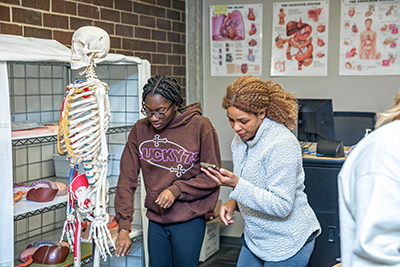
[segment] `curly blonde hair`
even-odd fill
[[[378,114],[377,117],[378,119],[375,125],[375,129],[376,129],[392,121],[400,119],[400,89],[399,91],[395,97],[395,99],[394,104],[392,108],[384,112]]]
[[[225,110],[230,107],[234,107],[245,112],[256,114],[265,110],[267,118],[283,125],[292,130],[297,123],[297,116],[298,112],[295,104],[297,103],[294,94],[290,93],[284,91],[282,85],[275,83],[270,80],[265,82],[256,77],[250,76],[241,76],[237,80],[227,87],[225,96],[223,98],[222,106]]]

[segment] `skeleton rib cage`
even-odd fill
[[[61,155],[67,153],[72,157],[77,158],[77,161],[89,161],[96,160],[101,148],[100,114],[96,96],[95,97],[96,88],[100,86],[105,89],[104,102],[104,131],[108,131],[108,126],[110,115],[110,109],[107,91],[109,89],[107,84],[101,82],[97,79],[88,79],[88,81],[72,85],[67,86],[68,91],[64,100],[59,123],[60,123],[58,138],[58,150]]]

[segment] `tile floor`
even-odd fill
[[[235,267],[240,251],[240,247],[233,247],[221,246],[219,250],[212,256],[204,262],[200,262],[198,266],[199,267]]]

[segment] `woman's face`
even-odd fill
[[[148,117],[147,117],[152,125],[156,130],[160,130],[165,128],[174,118],[177,108],[176,104],[159,94],[148,94],[145,98],[145,102],[143,108],[144,111],[151,112],[164,113],[165,111],[165,115],[163,118],[159,118],[154,114]]]
[[[241,138],[243,141],[247,141],[255,136],[258,129],[262,122],[265,115],[265,111],[258,113],[259,114],[248,113],[234,107],[228,107],[227,110],[227,116],[229,120],[231,126],[234,130]]]

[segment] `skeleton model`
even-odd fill
[[[58,149],[60,154],[68,153],[71,164],[71,171],[68,189],[68,198],[67,217],[65,222],[61,239],[65,236],[74,251],[74,266],[80,266],[80,250],[82,223],[84,218],[91,222],[89,238],[95,242],[96,248],[94,259],[94,267],[101,256],[106,260],[107,253],[111,255],[108,244],[108,240],[115,247],[107,226],[109,222],[109,216],[106,211],[108,200],[108,192],[109,186],[106,178],[107,170],[108,153],[106,137],[110,115],[110,109],[108,95],[109,88],[107,84],[100,81],[97,77],[94,70],[95,65],[94,59],[103,58],[108,54],[110,43],[108,33],[98,27],[86,26],[78,29],[73,35],[71,48],[72,54],[70,63],[72,69],[79,69],[84,68],[79,75],[86,75],[86,80],[81,80],[67,86],[67,93],[64,99],[62,106],[58,136]],[[85,174],[76,175],[79,164],[84,164]]]

